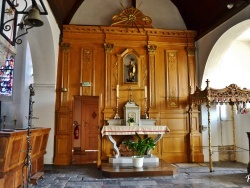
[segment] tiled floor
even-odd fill
[[[204,163],[193,163],[195,164],[188,163],[172,164],[178,166],[178,174],[173,177],[164,176],[158,177],[149,177],[137,178],[133,177],[129,178],[112,178],[112,179],[103,177],[101,170],[97,169],[95,164],[66,166],[61,166],[45,165],[45,170],[44,179],[40,179],[37,186],[33,186],[31,187],[54,188],[127,188],[206,188],[210,187],[214,188],[225,187],[250,187],[250,181],[247,180],[247,166],[246,164],[231,162],[221,162],[219,163],[213,163],[214,168],[214,172],[210,172],[208,164]]]

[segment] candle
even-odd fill
[[[145,98],[147,98],[147,86],[145,86]]]
[[[16,116],[17,117],[15,113],[14,118],[14,120],[16,120]]]
[[[119,85],[117,85],[116,91],[117,89],[116,96],[119,97]]]

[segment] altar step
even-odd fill
[[[163,160],[159,160],[159,162],[155,163],[154,162],[144,163],[143,167],[141,168],[134,168],[132,164],[127,163],[123,164],[119,163],[114,163],[102,162],[101,168],[102,172],[102,175],[109,178],[129,177],[141,177],[160,176],[172,176],[174,177],[178,172],[178,168],[173,165],[168,163]]]
[[[99,150],[82,150],[79,148],[74,148],[74,150],[72,158],[72,164],[82,164],[97,163],[98,152],[97,151]]]

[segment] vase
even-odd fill
[[[130,121],[129,126],[133,126],[134,124],[135,123],[131,122]]]
[[[141,168],[143,165],[143,160],[144,158],[143,157],[133,156],[133,166],[136,168]]]

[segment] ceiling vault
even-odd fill
[[[190,0],[170,0],[176,6],[179,11],[181,16],[185,23],[187,30],[193,30],[197,31],[197,36],[196,40],[197,40],[208,33],[233,16],[250,4],[250,0]],[[62,25],[68,25],[74,15],[78,9],[82,4],[85,0],[49,0],[48,2],[60,29],[62,30]],[[136,8],[136,0],[129,0],[132,6]]]

